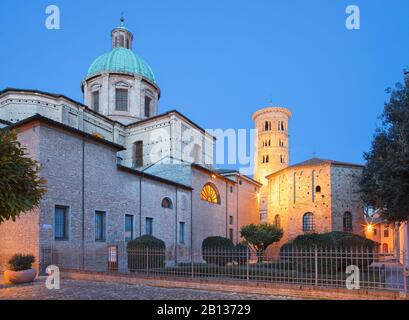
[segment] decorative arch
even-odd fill
[[[164,198],[163,198],[162,202],[161,206],[162,204],[162,208],[171,209],[173,209],[173,204],[170,198],[166,197]]]
[[[218,190],[215,185],[211,183],[208,183],[203,186],[200,197],[202,199],[200,200],[206,201],[210,203],[217,204],[221,204],[220,197]]]
[[[303,231],[308,232],[314,231],[315,229],[314,214],[310,212],[308,212],[304,214],[303,219]]]
[[[352,213],[347,211],[347,212],[344,213],[343,218],[343,231],[347,232],[351,232],[353,230],[352,219]]]

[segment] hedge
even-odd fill
[[[204,260],[209,264],[214,264],[220,266],[224,266],[228,263],[232,262],[234,260],[235,252],[235,246],[231,240],[223,237],[209,237],[204,239],[202,243],[202,255]]]
[[[300,235],[293,240],[283,245],[280,250],[281,259],[285,259],[296,268],[305,272],[315,272],[315,250],[317,250],[317,264],[319,273],[331,273],[340,271],[344,272],[347,266],[351,265],[355,265],[361,268],[367,268],[372,264],[377,248],[376,242],[355,234],[344,232],[332,232],[323,234],[312,234]]]
[[[165,243],[161,240],[150,235],[145,235],[128,242],[127,245],[128,269],[131,271],[137,271],[155,268],[165,268],[165,258],[166,248]]]

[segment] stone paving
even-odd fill
[[[48,290],[45,286],[45,278],[40,276],[34,283],[14,286],[4,285],[0,277],[0,300],[44,300],[48,299],[55,300],[166,300],[170,299],[175,300],[285,300],[296,299],[291,297],[245,294],[239,294],[227,292],[203,291],[199,290],[162,288],[138,285],[132,285],[112,283],[67,280],[61,279],[60,290]]]

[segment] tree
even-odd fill
[[[406,73],[403,85],[398,83],[394,89],[388,89],[387,92],[391,96],[389,102],[385,104],[384,111],[381,116],[382,122],[382,126],[376,130],[370,151],[364,154],[366,163],[360,183],[360,187],[363,201],[368,206],[380,211],[382,217],[392,221],[400,222],[406,220],[409,216],[409,101],[409,75]]]
[[[279,241],[283,236],[283,230],[275,225],[267,224],[259,224],[261,225],[250,224],[242,227],[240,231],[241,235],[256,251],[259,262],[263,262],[265,252],[270,245],[274,243]]]
[[[0,131],[0,224],[9,220],[15,221],[18,216],[23,212],[30,210],[38,205],[43,194],[46,192],[45,187],[46,180],[39,177],[39,166],[37,162],[27,156],[26,149],[17,141],[17,137],[15,132],[4,129]]]

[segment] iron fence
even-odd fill
[[[64,248],[49,247],[42,249],[42,264],[44,268],[48,265],[54,264],[63,269],[71,269],[128,274],[136,276],[178,278],[208,280],[230,280],[252,282],[262,282],[293,285],[304,285],[322,287],[345,288],[349,285],[354,289],[362,289],[385,290],[403,292],[408,292],[408,271],[402,258],[406,256],[404,252],[393,255],[384,255],[378,252],[367,249],[349,248],[295,248],[264,258],[254,252],[251,248],[238,250],[222,248],[202,250],[186,250],[182,253],[176,253],[173,249],[127,248],[125,243],[106,245],[98,247]]]

